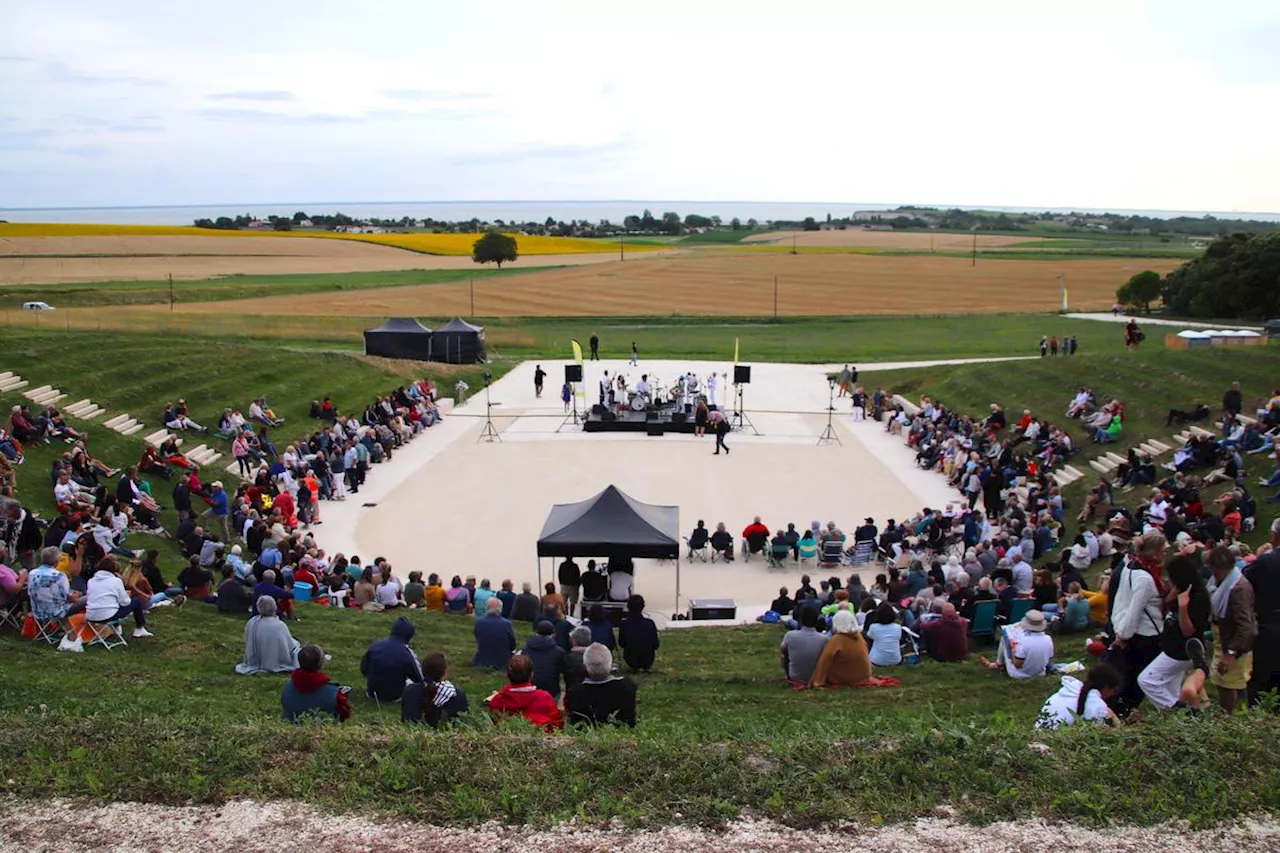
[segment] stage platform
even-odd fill
[[[629,409],[622,410],[613,418],[604,415],[594,408],[587,413],[583,428],[585,432],[651,432],[657,436],[659,429],[664,433],[693,434],[695,429],[692,413],[678,421],[671,420],[678,410],[673,407],[665,407],[655,411],[636,411]]]

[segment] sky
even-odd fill
[[[1276,212],[1280,205],[1280,3],[1270,0],[1007,2],[730,2],[687,0],[681,3],[507,2],[223,0],[217,4],[84,0],[31,3],[0,3],[0,207],[61,207],[327,201],[627,199],[861,202]]]

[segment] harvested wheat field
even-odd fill
[[[784,244],[791,247],[793,239],[796,247],[853,247],[928,251],[932,249],[952,251],[972,249],[973,234],[953,233],[933,233],[874,231],[853,228],[844,230],[816,231],[780,231],[752,235],[743,239],[742,244]],[[1003,247],[1018,243],[1037,242],[1044,238],[979,234],[977,241],[979,249]]]
[[[1066,272],[1072,308],[1110,308],[1117,287],[1135,273],[1150,268],[1164,273],[1178,266],[1177,260],[1097,259],[1064,261],[980,260],[975,268],[967,259],[937,256],[817,255],[696,255],[645,258],[544,271],[513,278],[477,281],[474,285],[475,311],[471,311],[467,282],[363,290],[356,293],[314,294],[180,305],[178,311],[350,316],[442,316],[452,314],[481,316],[706,315],[768,315],[774,312],[774,276],[778,279],[778,313],[785,315],[839,315],[1053,311],[1060,307],[1060,274]]]
[[[118,236],[0,237],[0,284],[11,284],[161,280],[172,274],[176,280],[192,280],[244,274],[348,273],[398,270],[471,268],[474,264],[469,255],[431,255],[357,240],[296,238],[265,239],[251,236],[176,236],[126,235]],[[585,254],[528,254],[509,266],[549,266],[594,263],[616,259],[615,253]]]

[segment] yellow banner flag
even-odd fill
[[[583,352],[580,344],[575,338],[571,343],[574,359],[578,365],[583,365]]]
[[[735,367],[738,363],[739,359],[739,340],[736,336],[735,339],[734,362]]]

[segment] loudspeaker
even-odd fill
[[[683,412],[673,412],[670,417],[670,422],[673,424],[682,424],[686,422],[688,416]]]
[[[751,380],[751,365],[735,365],[734,370],[734,384],[749,384]]]
[[[583,369],[582,365],[573,364],[565,365],[565,383],[581,383],[583,380]]]
[[[719,599],[695,599],[690,601],[689,611],[691,620],[695,621],[736,619],[736,604],[735,600]]]
[[[604,410],[600,416],[602,421],[611,422],[616,421],[617,418],[615,413],[610,410]]]
[[[654,411],[650,411],[646,413],[646,421],[650,422],[654,422],[659,420],[659,413]]]
[[[664,425],[660,422],[655,420],[647,423],[646,430],[648,436],[656,436],[661,437],[664,433]]]
[[[591,411],[593,415],[602,416],[606,413],[607,409],[603,404],[598,403],[592,405]]]
[[[694,411],[694,405],[688,403],[683,406],[683,413],[687,416],[692,416]]]

